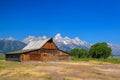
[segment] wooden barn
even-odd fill
[[[31,42],[21,50],[19,51],[13,52],[6,54],[6,60],[13,61],[22,61],[20,62],[25,61],[67,61],[71,60],[71,56],[67,53],[61,50],[57,47],[53,41],[53,39],[51,38],[47,39],[37,41],[33,41]]]

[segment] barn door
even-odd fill
[[[43,56],[43,61],[48,61],[48,53],[44,53]]]
[[[27,54],[22,54],[21,57],[21,61],[29,61],[29,55]]]
[[[40,58],[40,54],[30,54],[30,60],[38,60],[39,62]]]
[[[56,54],[54,53],[43,53],[42,56],[42,61],[56,61],[57,59]]]

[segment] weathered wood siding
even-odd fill
[[[22,54],[21,57],[22,61],[36,60],[37,61],[52,61],[56,60],[57,62],[58,58],[58,54],[59,56],[58,51],[59,50],[49,50],[41,49],[36,51],[30,52],[29,52],[26,54]]]
[[[51,41],[49,41],[41,48],[44,49],[58,49],[56,45]]]
[[[59,54],[58,58],[59,56],[59,61],[67,61],[65,60],[70,61],[71,60],[71,56],[68,54],[66,54],[66,52],[59,50]]]
[[[24,54],[21,54],[21,61],[29,61],[30,59],[30,57],[28,53]]]

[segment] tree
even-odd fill
[[[101,43],[97,43],[91,46],[90,50],[89,51],[89,55],[93,58],[106,58],[110,56],[111,56],[112,49],[109,47],[107,43],[103,42]]]
[[[84,49],[75,48],[73,49],[68,53],[72,54],[70,55],[77,58],[84,58],[88,57],[88,51]]]

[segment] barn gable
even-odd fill
[[[54,43],[52,39],[50,39],[40,48],[43,49],[58,49],[58,48],[55,43]]]

